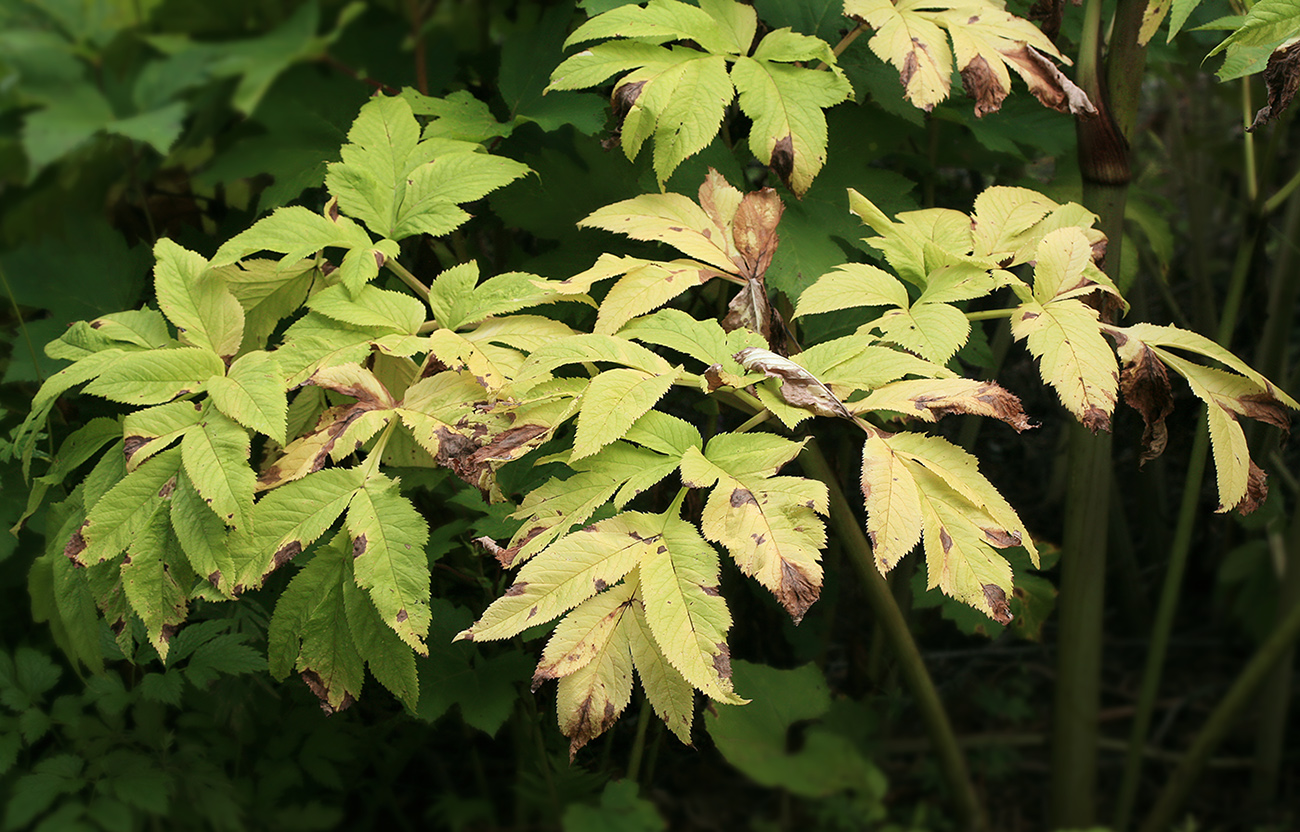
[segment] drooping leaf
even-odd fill
[[[560,678],[557,693],[557,717],[561,730],[570,740],[570,760],[585,745],[611,727],[630,701],[633,681],[633,667],[630,643],[634,631],[631,591],[637,585],[632,581],[602,593],[568,615],[552,637],[552,644],[560,637],[571,651],[587,660],[575,659],[571,667],[557,668],[560,672],[543,678]],[[547,672],[545,652],[537,673]],[[534,675],[534,685],[540,678]]]
[[[999,110],[1010,89],[1009,69],[1016,71],[1043,105],[1062,111],[1091,117],[1096,111],[1084,92],[1065,77],[1046,56],[1070,63],[1041,31],[1029,22],[1008,13],[996,2],[943,3],[930,0],[845,0],[845,14],[877,30],[869,44],[874,54],[898,68],[906,99],[927,112],[948,97],[953,69],[961,73],[964,89],[976,102],[977,117]]]
[[[982,512],[949,487],[942,479],[920,466],[909,466],[918,486],[924,529],[923,539],[929,588],[939,587],[948,595],[982,611],[999,623],[1008,624],[1011,619],[1009,603],[1012,593],[1012,571],[1009,563],[994,551],[994,547],[1002,548],[1016,543],[1004,531],[992,525],[981,525]]]
[[[414,655],[409,647],[383,620],[369,597],[356,583],[345,576],[341,583],[343,597],[348,626],[355,646],[376,680],[395,695],[409,710],[415,711],[419,701],[419,684]]]
[[[510,589],[489,607],[473,626],[457,637],[479,641],[507,638],[527,628],[553,619],[627,575],[658,542],[656,518],[635,512],[626,512],[561,538],[523,566]]]
[[[873,431],[864,443],[861,473],[861,489],[867,514],[866,529],[877,567],[884,574],[891,569],[920,542],[922,531],[922,515],[918,488],[906,464],[880,436]]]
[[[234,561],[229,550],[226,525],[205,502],[182,468],[177,479],[177,485],[170,502],[171,525],[175,536],[192,570],[224,594],[230,591],[230,580],[234,573]]]
[[[640,576],[647,624],[668,663],[696,688],[719,702],[740,702],[731,687],[730,651],[724,636],[731,623],[730,613],[718,592],[718,561],[716,552],[700,535],[693,525],[672,515],[675,509],[657,519],[663,524],[660,538],[652,545],[647,545],[640,561]]]
[[[172,532],[167,512],[163,509],[153,515],[152,519],[131,542],[121,568],[122,588],[132,608],[144,623],[148,637],[162,659],[166,659],[170,642],[176,630],[186,619],[188,612],[188,587],[193,583],[193,574]]]
[[[428,559],[424,549],[428,536],[426,523],[410,502],[400,494],[394,481],[379,477],[368,479],[348,504],[346,526],[352,542],[352,563],[358,585],[366,589],[385,623],[417,653],[428,654],[423,642],[430,625],[429,597],[430,591]]]
[[[1033,540],[1016,512],[995,487],[980,472],[977,458],[943,438],[910,431],[889,436],[885,441],[893,453],[918,464],[934,474],[965,500],[992,519],[999,529],[1009,535],[1013,545],[1021,545],[1025,547],[1035,568],[1039,566],[1039,555]]]
[[[293,579],[278,601],[268,632],[268,661],[271,674],[282,679],[292,672],[298,672],[329,714],[345,709],[360,695],[364,679],[364,664],[349,629],[344,593],[344,582],[351,579],[346,566],[346,541],[335,540],[319,549],[315,557]]]
[[[631,607],[634,628],[628,637],[634,665],[650,705],[671,731],[684,743],[689,744],[694,713],[695,689],[669,661],[655,639],[646,618],[644,600],[637,596]]]
[[[753,453],[739,453],[754,438],[735,434],[721,434],[711,439],[703,454],[691,448],[682,458],[682,479],[696,486],[714,485],[700,520],[704,535],[726,547],[741,570],[771,591],[797,624],[819,596],[822,580],[820,553],[826,542],[824,524],[816,514],[828,512],[826,487],[818,482],[795,477],[774,477],[773,472],[799,452],[801,445],[781,440],[786,454],[775,467],[767,464],[756,469]]]
[[[994,382],[983,382],[972,379],[925,379],[896,381],[875,389],[866,398],[856,401],[849,406],[850,411],[858,414],[870,411],[891,411],[932,423],[947,415],[957,413],[975,414],[1003,420],[1018,432],[1032,427],[1022,408],[1018,398]]]
[[[238,528],[246,524],[253,505],[254,475],[248,463],[250,439],[246,430],[214,408],[207,407],[196,429],[187,431],[182,439],[181,450],[186,473],[203,499],[227,526]]]
[[[761,372],[770,378],[778,379],[781,398],[788,404],[805,409],[818,415],[852,419],[852,415],[825,385],[800,365],[791,360],[759,348],[748,348],[736,354],[735,358],[746,370]]]
[[[171,449],[160,453],[148,460],[111,487],[90,507],[85,523],[66,544],[64,553],[81,564],[88,565],[110,560],[125,550],[150,522],[155,514],[162,510],[173,489],[181,461],[181,450]]]

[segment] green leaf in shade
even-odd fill
[[[321,547],[303,570],[296,575],[278,601],[268,632],[268,661],[270,672],[281,680],[291,672],[298,672],[329,714],[347,708],[360,694],[364,680],[364,661],[353,640],[346,611],[344,584],[350,577],[347,565],[346,538],[340,534],[331,544]]]
[[[419,702],[419,683],[414,654],[411,649],[383,620],[371,599],[356,583],[345,576],[342,582],[342,591],[348,625],[355,645],[375,679],[396,696],[411,712],[415,712]]]
[[[754,700],[744,707],[721,705],[704,718],[708,731],[725,759],[761,785],[784,788],[805,797],[818,798],[849,790],[882,802],[886,791],[886,778],[827,717],[833,705],[822,673],[812,664],[785,671],[737,660],[734,667],[737,689]],[[805,725],[802,744],[792,748],[787,738],[794,725]]]
[[[563,816],[563,827],[566,832],[610,832],[615,829],[621,832],[662,832],[668,828],[652,801],[639,795],[637,784],[630,780],[608,782],[601,794],[600,803],[594,807],[579,803],[568,804]]]
[[[65,548],[65,554],[82,564],[95,564],[114,558],[129,546],[163,507],[175,486],[176,477],[180,469],[181,453],[179,449],[171,449],[158,454],[116,483],[90,508],[84,526],[72,536]]]
[[[410,501],[401,495],[394,481],[381,477],[367,480],[348,505],[346,525],[352,544],[352,561],[357,583],[368,591],[384,622],[410,647],[421,654],[428,653],[423,641],[430,624],[430,575],[425,547],[428,537],[427,525]]]
[[[188,615],[188,588],[194,583],[194,576],[173,532],[165,510],[154,514],[153,519],[131,542],[121,568],[123,590],[132,608],[144,623],[150,642],[165,662],[172,636]]]
[[[70,473],[85,463],[106,444],[122,437],[122,424],[119,420],[102,417],[96,417],[88,421],[65,439],[54,456],[46,473],[32,481],[25,510],[14,524],[12,531],[16,532],[39,507],[50,487],[59,487]]]
[[[55,374],[43,383],[31,401],[29,412],[14,434],[13,443],[22,459],[24,477],[29,473],[31,455],[34,449],[37,437],[44,424],[45,420],[58,397],[68,390],[95,378],[127,353],[118,349],[110,349],[92,354]]]

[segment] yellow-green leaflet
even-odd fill
[[[347,506],[346,526],[351,540],[352,563],[358,585],[367,589],[384,623],[416,652],[427,654],[424,639],[431,621],[429,606],[430,593],[428,559],[424,549],[428,536],[427,525],[410,501],[400,495],[396,482],[381,476],[366,480]]]

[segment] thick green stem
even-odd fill
[[[1281,658],[1289,651],[1300,634],[1300,604],[1292,608],[1251,659],[1226,694],[1213,711],[1161,794],[1142,827],[1142,832],[1165,832],[1173,822],[1213,752],[1231,729],[1242,711],[1254,698],[1256,693]]]
[[[1070,475],[1061,563],[1061,593],[1058,607],[1059,645],[1053,730],[1053,764],[1050,802],[1052,823],[1058,827],[1085,827],[1093,825],[1096,813],[1096,779],[1106,550],[1112,477],[1110,434],[1090,435],[1083,427],[1073,425],[1068,460]],[[1086,0],[1076,83],[1086,91],[1099,111],[1096,118],[1078,122],[1079,164],[1084,183],[1084,204],[1099,216],[1098,226],[1109,238],[1104,268],[1112,277],[1119,274],[1125,204],[1131,175],[1130,148],[1145,63],[1145,48],[1136,41],[1147,0],[1118,0],[1102,67],[1102,0]]]
[[[918,707],[944,779],[950,790],[960,825],[963,830],[987,829],[987,823],[964,757],[941,699],[902,613],[895,602],[885,579],[877,570],[871,548],[835,473],[814,440],[810,440],[800,455],[800,462],[807,474],[827,485],[830,496],[830,523],[861,578],[868,601],[887,642],[895,656],[901,674]]]
[[[395,274],[423,300],[427,302],[430,295],[430,290],[417,278],[394,258],[389,258],[385,261],[384,265]]]
[[[1061,591],[1058,603],[1059,643],[1053,724],[1051,819],[1054,827],[1082,828],[1094,825],[1100,679],[1105,566],[1111,475],[1111,435],[1093,435],[1080,425],[1072,423],[1069,452],[1070,484],[1061,559]]]

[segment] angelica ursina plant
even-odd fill
[[[935,207],[889,215],[853,182],[837,182],[872,254],[810,279],[785,308],[767,283],[787,205],[807,193],[831,154],[824,111],[855,95],[831,43],[784,28],[760,31],[754,7],[727,0],[656,0],[595,15],[568,38],[578,49],[551,76],[556,92],[613,84],[614,134],[630,160],[650,141],[655,191],[604,205],[580,223],[607,232],[608,251],[583,252],[590,268],[561,280],[520,272],[486,274],[470,259],[423,280],[404,264],[418,244],[458,233],[482,198],[530,174],[525,164],[489,151],[506,129],[471,98],[376,94],[360,111],[316,201],[277,209],[205,257],[164,237],[153,247],[155,305],[78,322],[45,350],[72,363],[43,384],[14,440],[26,469],[55,401],[74,390],[123,406],[72,431],[33,490],[28,514],[75,469],[95,461],[62,501],[63,523],[41,562],[56,576],[56,611],[73,657],[92,669],[103,664],[84,611],[94,606],[130,656],[136,621],[164,660],[195,599],[234,603],[278,572],[292,572],[270,619],[267,662],[275,678],[297,674],[331,713],[361,697],[366,672],[413,710],[419,698],[415,656],[427,654],[432,618],[427,518],[399,488],[402,470],[444,468],[490,503],[509,503],[514,534],[476,541],[514,578],[459,639],[480,643],[550,630],[532,684],[558,683],[558,722],[574,755],[624,713],[637,678],[652,709],[681,741],[690,743],[698,691],[717,703],[743,704],[731,681],[730,614],[719,571],[734,567],[766,589],[797,624],[822,594],[828,515],[844,496],[834,478],[811,475],[812,439],[829,431],[852,431],[871,567],[885,575],[910,555],[923,559],[927,585],[1003,624],[1014,617],[1016,576],[1004,550],[1020,546],[1037,566],[1039,548],[1015,509],[982,473],[976,457],[927,427],[954,413],[997,419],[1019,432],[1034,426],[1018,397],[995,381],[970,378],[958,356],[972,339],[972,321],[1005,318],[1068,413],[1092,431],[1108,431],[1120,394],[1144,418],[1143,459],[1164,451],[1173,371],[1206,406],[1221,510],[1252,511],[1266,495],[1263,472],[1249,457],[1240,416],[1286,428],[1297,402],[1216,342],[1181,328],[1119,322],[1128,305],[1102,266],[1108,243],[1090,210],[1019,187],[989,186],[966,211]],[[1067,60],[1036,27],[987,2],[958,7],[849,0],[844,10],[878,56],[899,70],[905,99],[927,112],[948,96],[955,69],[982,116],[1000,108],[1015,72],[1044,105],[1086,119],[1098,112],[1057,65]],[[747,144],[729,145],[775,175],[771,188],[709,172],[692,194],[664,190],[682,163],[711,146],[738,111],[748,120]],[[851,310],[860,320],[853,332],[801,348],[821,315]],[[499,474],[510,465],[548,472],[523,494],[502,487]],[[700,315],[704,293],[725,295],[726,312]],[[723,414],[706,427],[696,413]]]

